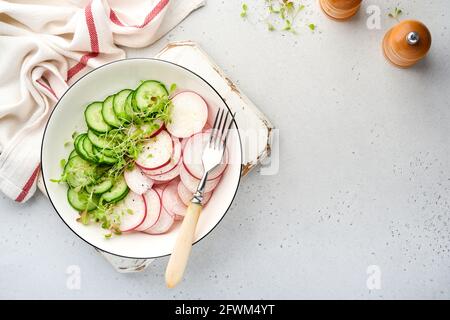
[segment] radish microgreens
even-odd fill
[[[243,18],[247,17],[247,13],[248,7],[246,3],[243,3],[242,6],[242,10],[240,14],[241,17]]]
[[[264,0],[267,16],[262,20],[266,23],[268,31],[277,31],[289,32],[294,34],[298,33],[298,19],[300,12],[304,11],[306,7],[302,2],[304,1],[288,0]],[[242,6],[241,17],[246,18],[248,15],[248,5],[244,3]],[[313,31],[317,28],[315,24],[306,24],[307,27]]]
[[[394,19],[398,21],[399,21],[399,18],[402,13],[403,13],[401,9],[397,7],[395,7],[392,12],[391,11],[388,15],[389,17]]]

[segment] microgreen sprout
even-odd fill
[[[169,94],[171,94],[175,92],[177,88],[177,85],[174,83],[172,83],[169,90]]]
[[[295,0],[264,0],[267,12],[267,16],[264,20],[267,26],[267,30],[272,32],[278,30],[295,34],[297,34],[297,23],[299,13],[305,9],[305,5],[302,4],[301,1]],[[241,17],[248,17],[248,6],[245,4],[242,5]],[[307,25],[311,30],[311,24]],[[314,30],[316,27],[314,24]]]
[[[403,13],[401,9],[397,7],[395,7],[392,12],[391,11],[388,15],[389,17],[394,19],[398,21],[399,21],[399,18],[402,13]]]
[[[243,3],[242,6],[242,10],[240,14],[241,17],[243,18],[247,17],[248,5],[245,3]]]

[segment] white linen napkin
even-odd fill
[[[37,1],[21,0],[19,1],[0,1],[0,190],[9,197],[19,202],[27,201],[35,192],[37,178],[40,168],[40,146],[45,125],[51,110],[59,98],[72,83],[88,70],[109,62],[125,57],[125,51],[117,46],[142,47],[153,43],[184,19],[189,13],[203,5],[206,0],[46,0]]]

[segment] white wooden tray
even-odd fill
[[[235,118],[240,132],[243,148],[243,156],[242,175],[245,176],[256,166],[270,154],[271,148],[273,130],[273,126],[267,118],[239,89],[233,81],[229,79],[217,65],[213,61],[195,42],[189,41],[169,43],[161,52],[156,55],[157,58],[175,63],[193,71],[210,83],[219,93],[224,99],[231,110],[236,113]],[[122,273],[143,271],[153,260],[151,259],[126,259],[99,251],[113,266],[117,271]],[[45,190],[40,177],[38,180],[39,189],[45,194]],[[244,179],[241,183],[245,183]]]

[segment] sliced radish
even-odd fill
[[[180,176],[181,180],[186,188],[193,193],[195,193],[197,189],[200,179],[198,179],[192,176],[186,169],[183,165],[181,166],[180,167]],[[207,180],[205,186],[205,190],[203,191],[207,193],[212,191],[217,186],[220,181],[221,176],[219,176],[219,177],[213,180]]]
[[[175,221],[182,221],[184,218],[184,216],[180,215],[175,215],[174,218]]]
[[[188,206],[190,202],[193,197],[193,193],[188,189],[185,187],[182,181],[180,181],[177,187],[178,194],[183,203],[187,206]]]
[[[187,91],[175,95],[172,99],[171,122],[166,124],[167,130],[173,135],[180,138],[183,138],[191,136],[196,133],[201,131],[205,125],[208,117],[208,108],[204,99],[196,93]]]
[[[164,122],[161,120],[157,119],[156,121],[155,119],[155,124],[159,125],[158,126],[158,128],[153,130],[153,132],[151,132],[149,136],[152,137],[154,137],[160,133],[164,128]],[[148,128],[149,125],[147,124],[145,124],[142,126],[144,130]]]
[[[183,166],[181,162],[179,162],[179,164],[174,168],[168,172],[165,173],[160,175],[150,176],[154,181],[163,182],[169,182],[179,176],[180,172],[180,168]]]
[[[207,122],[204,127],[203,126],[202,132],[210,132],[210,131],[212,128],[212,126]]]
[[[165,209],[170,213],[174,215],[184,215],[187,207],[183,202],[178,195],[178,186],[179,180],[175,180],[170,183],[167,186],[164,190],[162,198],[162,204]]]
[[[149,170],[153,170],[161,168],[170,162],[173,150],[173,141],[171,137],[167,131],[163,130],[155,137],[149,139],[143,146],[143,150],[139,155],[136,162],[141,168]]]
[[[171,137],[173,138],[173,153],[169,162],[164,166],[158,169],[150,170],[143,169],[143,170],[145,174],[150,176],[161,175],[170,171],[176,167],[179,163],[181,159],[182,154],[182,150],[181,143],[179,139],[175,137]]]
[[[141,169],[137,166],[136,166],[131,170],[125,170],[124,173],[124,177],[127,184],[130,189],[135,193],[141,195],[151,188],[154,182],[148,176],[143,173]]]
[[[156,181],[153,187],[153,191],[154,189],[158,194],[160,198],[161,200],[162,198],[163,191],[166,185],[164,184],[157,184]]]
[[[147,214],[146,201],[144,197],[135,193],[130,191],[126,197],[115,206],[114,210],[114,214],[117,214],[120,218],[120,231],[125,232],[131,231],[135,229],[141,225],[144,221]]]
[[[190,138],[185,138],[181,139],[181,144],[182,152],[184,152],[185,147],[189,139]]]
[[[164,128],[164,123],[162,120],[156,119],[154,122],[154,126],[157,129],[153,129],[153,131],[146,133],[146,138],[150,138],[155,136],[159,134]],[[153,124],[143,123],[145,124],[139,125],[132,125],[130,128],[130,134],[134,133],[138,128],[145,132],[150,130],[151,126],[153,127]]]
[[[203,151],[206,145],[209,141],[210,135],[206,133],[200,133],[191,137],[187,142],[183,151],[183,163],[188,172],[194,177],[200,180],[204,172],[202,160]],[[228,160],[228,153],[225,149],[225,153],[220,164],[208,174],[208,180],[213,180],[219,177],[224,171],[226,167]]]
[[[143,232],[154,235],[162,234],[168,231],[172,226],[174,222],[174,216],[173,216],[167,212],[164,208],[162,208],[160,216],[156,224],[150,228],[147,229]]]
[[[180,181],[177,188],[178,194],[183,203],[187,206],[189,205],[193,197],[193,193],[188,189],[185,187],[182,181]],[[204,205],[207,204],[212,195],[212,192],[208,192],[203,194],[203,200],[202,204]]]
[[[142,224],[135,229],[137,231],[144,231],[149,228],[155,225],[157,222],[161,213],[162,204],[161,199],[159,195],[155,190],[151,189],[143,195],[145,199],[146,203],[146,217]]]
[[[164,189],[168,182],[171,182],[169,181],[160,181],[154,180],[154,183],[153,188],[155,188],[159,187],[163,189]],[[162,195],[162,191],[161,193],[158,194]]]

